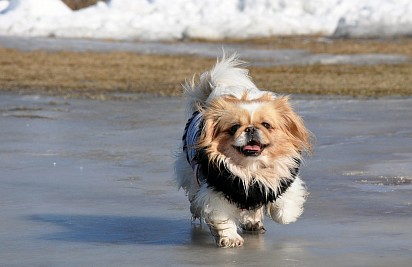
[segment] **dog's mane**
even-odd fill
[[[289,168],[290,176],[279,179],[279,184],[276,190],[266,186],[258,180],[252,177],[251,182],[246,189],[242,179],[231,172],[227,167],[224,162],[217,163],[215,162],[211,162],[204,151],[198,151],[196,162],[199,164],[200,175],[207,183],[212,190],[222,193],[228,201],[236,205],[241,209],[253,210],[274,201],[282,195],[291,185],[298,174],[301,160],[297,158],[292,159],[296,162],[296,167]]]

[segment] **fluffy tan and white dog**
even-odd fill
[[[239,61],[236,55],[227,58],[223,56],[211,70],[202,74],[199,83],[191,82],[184,85],[188,102],[188,108],[191,116],[187,122],[183,136],[183,145],[182,150],[176,162],[176,177],[178,185],[186,191],[191,205],[192,216],[206,221],[219,247],[235,247],[242,246],[244,241],[238,232],[239,228],[246,232],[264,233],[263,218],[266,213],[278,223],[287,224],[296,221],[303,212],[303,205],[308,194],[304,183],[298,175],[303,153],[311,150],[310,133],[305,127],[302,119],[294,111],[289,103],[288,98],[271,92],[259,90],[251,80],[246,69],[242,68],[243,62]]]

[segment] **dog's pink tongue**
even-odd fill
[[[260,146],[256,145],[247,145],[243,147],[243,150],[246,151],[253,151],[257,152],[260,151]]]

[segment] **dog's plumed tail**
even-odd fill
[[[195,83],[195,76],[189,83],[188,81],[183,85],[185,92],[185,96],[189,97],[189,112],[193,112],[200,109],[213,99],[223,95],[231,95],[241,99],[245,92],[256,93],[260,92],[253,83],[248,73],[248,70],[244,68],[245,62],[238,59],[237,54],[232,54],[231,56],[227,57],[223,54],[222,58],[217,60],[217,62],[213,69],[202,74],[201,74],[199,83]]]

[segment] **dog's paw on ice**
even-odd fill
[[[243,246],[244,242],[243,238],[239,235],[238,234],[235,236],[230,237],[226,236],[221,236],[216,238],[216,242],[217,246],[224,248],[231,248]]]

